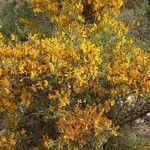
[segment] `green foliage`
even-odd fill
[[[21,18],[24,18],[33,19],[36,23],[37,21],[35,33],[42,31],[47,37],[52,36],[55,32],[55,27],[51,22],[50,24],[49,15],[48,17],[46,13],[40,13],[37,15],[35,15],[31,6],[26,0],[11,0],[9,1],[1,1],[0,10],[0,31],[3,35],[5,39],[6,43],[7,42],[11,39],[11,35],[15,35],[17,39],[17,41],[25,42],[28,38],[29,33],[32,32],[32,29],[28,26],[20,21]]]
[[[6,42],[11,36],[9,35],[13,34],[17,35],[19,41],[26,41],[27,39],[27,30],[23,25],[18,22],[18,19],[27,16],[25,17],[30,17],[32,15],[31,10],[25,1],[21,0],[22,1],[6,1],[8,2],[3,1],[1,2],[0,11],[1,9],[0,16],[0,22],[1,26],[0,31],[6,39]]]
[[[139,43],[141,39],[144,43],[142,45],[145,47],[150,47],[149,40],[150,42],[150,4],[149,0],[127,0],[126,4],[124,6],[120,15],[121,20],[125,21],[126,22],[130,25],[131,25],[130,30],[131,36],[137,39],[138,39],[138,43]],[[132,23],[135,22],[134,24]]]

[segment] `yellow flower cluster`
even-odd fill
[[[1,137],[0,142],[0,146],[8,149],[12,149],[10,148],[13,147],[16,143],[15,137],[14,136],[16,135],[12,134],[8,134],[10,135],[7,137],[3,135]]]
[[[63,43],[60,39],[56,38],[41,40],[36,40],[31,44],[29,43],[20,45],[19,43],[16,47],[11,46],[11,45],[5,48],[0,51],[1,59],[3,59],[1,66],[1,77],[8,73],[8,80],[6,77],[0,81],[1,83],[1,88],[6,89],[1,92],[1,97],[6,97],[6,91],[7,93],[7,98],[9,94],[9,90],[13,90],[12,85],[21,92],[20,100],[21,98],[21,104],[25,106],[29,106],[32,95],[30,90],[25,88],[25,84],[30,84],[34,92],[39,89],[43,90],[52,88],[52,94],[50,91],[49,96],[58,100],[64,106],[69,103],[70,91],[73,90],[77,92],[81,92],[84,88],[84,90],[91,84],[93,80],[98,77],[98,68],[100,64],[101,60],[100,53],[101,49],[88,41],[82,41],[80,46],[76,46],[72,43]],[[57,83],[60,89],[58,89],[48,83],[47,79],[50,74],[60,79]],[[16,76],[19,80],[18,83],[13,83]],[[16,100],[15,95],[12,95],[13,99]],[[46,80],[41,81],[43,77]],[[35,46],[30,46],[33,44]]]
[[[47,134],[43,136],[43,144],[46,149],[49,149],[54,143],[52,139],[49,139],[48,135]]]
[[[77,147],[83,147],[94,139],[103,145],[111,135],[115,136],[117,130],[112,121],[106,115],[116,103],[116,97],[122,92],[126,90],[133,89],[140,93],[150,93],[150,70],[148,67],[150,64],[150,55],[141,48],[135,46],[132,40],[125,35],[129,30],[125,23],[115,20],[120,8],[123,4],[123,0],[65,0],[61,1],[51,0],[30,0],[35,13],[39,13],[43,11],[50,15],[50,19],[57,27],[57,33],[52,37],[46,38],[38,38],[38,33],[32,36],[32,33],[29,33],[29,39],[24,43],[14,43],[15,35],[12,35],[12,41],[6,45],[1,42],[0,49],[0,113],[4,114],[6,122],[6,130],[15,132],[8,138],[4,135],[0,137],[0,146],[5,148],[10,149],[16,144],[16,146],[22,142],[21,132],[25,131],[25,136],[28,144],[38,148],[47,149],[56,148],[63,149],[70,145],[70,142],[74,144],[73,149]],[[29,19],[21,19],[20,21],[36,29],[36,22]],[[37,146],[31,142],[35,136],[36,131]],[[52,135],[53,129],[57,130],[56,135]],[[51,131],[51,126],[55,126],[52,130]]]
[[[54,0],[30,0],[30,4],[31,3],[33,7],[35,12],[38,13],[42,11],[47,12],[50,16],[51,20],[59,26],[59,28],[61,28],[67,26],[71,23],[72,24],[77,21],[78,21],[78,25],[79,23],[83,24],[85,21],[90,22],[94,22],[99,23],[103,20],[103,16],[108,13],[111,17],[115,15],[115,16],[118,15],[120,7],[123,5],[124,1],[124,0],[80,0],[73,0],[75,1],[67,0],[60,1]]]
[[[74,111],[66,111],[62,112],[62,113],[57,125],[58,125],[58,129],[63,137],[63,140],[66,141],[77,141],[80,145],[84,146],[90,139],[92,134],[93,136],[93,138],[100,139],[100,140],[103,144],[104,140],[106,142],[107,139],[110,135],[116,135],[116,128],[113,127],[112,121],[107,118],[103,116],[104,110],[105,109],[100,109],[97,107],[88,108],[83,110],[82,110],[78,107],[76,107]],[[103,137],[101,136],[104,131],[106,132],[106,131],[110,132],[108,136],[108,137]],[[99,141],[98,139],[97,141]]]
[[[148,66],[150,65],[150,57],[149,52],[144,52],[141,48],[137,48],[133,46],[133,41],[129,39],[123,38],[122,41],[119,41],[114,48],[113,51],[111,58],[111,62],[107,64],[107,79],[117,85],[120,86],[124,87],[124,90],[129,88],[130,86],[133,90],[134,89],[141,93],[141,92],[148,93],[150,92],[150,85],[149,81],[150,75],[150,70]],[[129,48],[130,50],[130,51],[128,50]]]

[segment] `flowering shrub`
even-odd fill
[[[143,93],[148,94],[150,87],[149,81],[150,75],[150,70],[148,67],[150,63],[149,54],[141,48],[136,46],[131,38],[127,36],[128,29],[127,25],[117,20],[117,16],[120,8],[123,4],[123,0],[110,0],[106,1],[88,0],[83,1],[79,0],[74,1],[68,0],[61,1],[51,0],[33,0],[28,3],[32,5],[34,11],[37,15],[42,12],[48,13],[50,21],[56,26],[56,33],[51,37],[41,38],[42,32],[29,37],[26,43],[19,43],[11,42],[6,45],[2,42],[3,38],[1,35],[0,66],[0,110],[2,117],[5,121],[5,133],[1,134],[0,141],[0,146],[6,149],[84,149],[100,149],[110,136],[117,136],[117,132],[118,126],[108,114],[111,109],[117,104],[118,96],[135,91],[136,95]],[[21,22],[35,28],[36,26],[33,21],[26,18],[20,18]]]

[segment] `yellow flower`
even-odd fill
[[[17,39],[15,35],[13,34],[11,34],[10,37],[12,41],[15,41]]]
[[[31,94],[29,93],[24,89],[22,92],[21,97],[21,104],[26,107],[29,107],[31,102]]]
[[[55,69],[55,68],[53,64],[54,63],[49,63],[49,68],[51,73],[54,73]]]
[[[3,37],[2,33],[0,31],[0,39],[4,38]]]
[[[7,140],[5,136],[2,136],[1,138],[2,142],[6,142]]]
[[[13,139],[10,139],[9,143],[12,147],[13,146],[16,144],[16,141]]]

